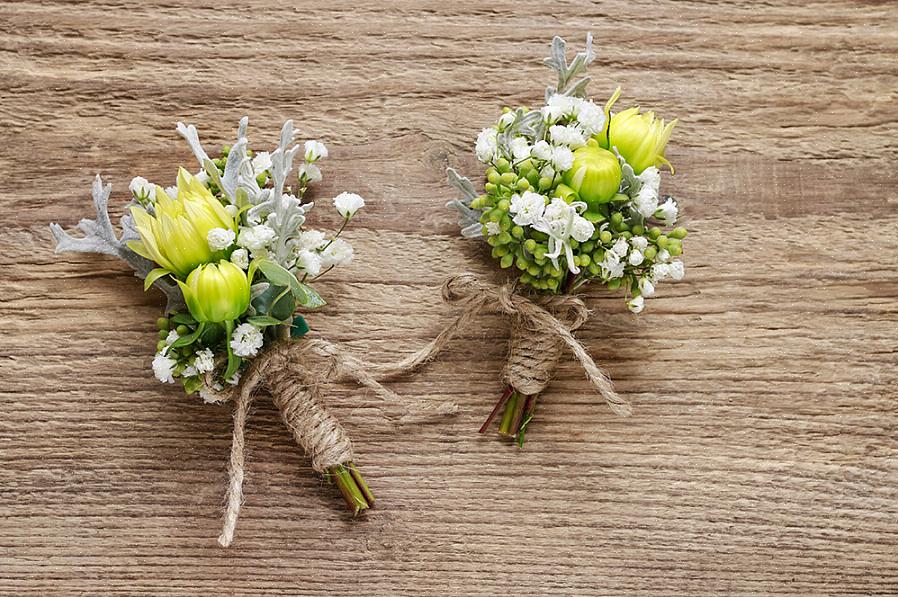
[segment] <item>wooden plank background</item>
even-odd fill
[[[91,594],[640,595],[898,595],[898,399],[895,345],[898,288],[896,138],[898,115],[898,9],[890,2],[648,2],[418,1],[303,4],[269,1],[151,2],[0,2],[0,266],[0,592],[10,595]],[[315,331],[381,361],[409,353],[431,337],[454,313],[439,300],[439,283],[461,269],[502,280],[482,247],[459,238],[443,171],[451,165],[476,175],[472,138],[504,103],[538,103],[551,74],[539,64],[556,32],[579,44],[590,29],[599,49],[591,92],[603,98],[621,83],[625,99],[682,119],[668,154],[680,171],[666,187],[682,199],[689,227],[686,281],[664,285],[639,319],[627,313],[620,298],[592,288],[586,297],[596,316],[578,334],[636,407],[631,419],[615,418],[588,389],[581,371],[567,363],[545,396],[524,451],[475,432],[498,394],[506,326],[498,316],[485,317],[433,365],[392,385],[405,395],[460,403],[457,417],[393,426],[363,392],[334,388],[329,402],[353,436],[360,462],[379,499],[378,508],[358,521],[347,517],[333,488],[322,486],[265,400],[251,417],[246,502],[233,548],[216,547],[231,423],[228,408],[204,405],[154,381],[149,369],[161,296],[143,293],[124,265],[108,258],[52,253],[48,221],[71,227],[90,212],[89,185],[95,172],[109,177],[120,212],[131,176],[173,181],[176,166],[194,161],[173,128],[177,119],[196,123],[207,142],[228,142],[241,114],[251,115],[251,140],[272,143],[283,119],[294,118],[304,137],[323,138],[331,149],[313,222],[334,225],[328,199],[343,189],[363,193],[369,203],[347,234],[358,250],[357,261],[320,284],[331,305],[310,319]]]

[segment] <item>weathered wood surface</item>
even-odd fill
[[[898,462],[896,182],[898,99],[898,9],[889,2],[637,2],[571,3],[433,1],[334,3],[326,8],[279,2],[7,2],[0,4],[0,214],[0,298],[0,591],[4,594],[338,594],[893,595],[898,593]],[[595,31],[599,54],[592,91],[604,96],[621,83],[626,99],[682,119],[669,155],[680,171],[667,187],[684,201],[689,225],[686,281],[664,287],[637,320],[618,299],[593,288],[586,299],[597,314],[578,334],[635,405],[633,418],[616,418],[589,392],[581,370],[566,364],[543,401],[523,452],[475,432],[497,395],[506,329],[499,317],[486,317],[434,365],[393,385],[405,395],[459,402],[461,414],[439,422],[392,427],[364,394],[347,387],[333,392],[331,404],[354,437],[359,459],[379,499],[379,508],[359,521],[347,518],[333,489],[321,486],[267,401],[250,418],[247,500],[233,549],[216,547],[231,423],[228,409],[201,404],[155,382],[148,369],[161,297],[144,293],[123,265],[111,259],[52,254],[48,221],[70,227],[90,212],[88,184],[96,171],[110,177],[122,205],[132,175],[165,181],[192,158],[172,128],[178,119],[196,123],[209,141],[226,141],[242,113],[250,113],[253,140],[272,139],[283,118],[295,118],[303,134],[324,139],[331,149],[319,198],[347,189],[362,193],[370,203],[349,233],[359,259],[321,285],[332,305],[311,319],[316,331],[381,360],[409,352],[431,337],[453,314],[438,299],[442,278],[465,268],[501,280],[481,248],[462,240],[447,209],[446,165],[477,173],[470,149],[475,132],[505,103],[537,103],[550,73],[539,64],[554,33],[580,41],[587,30]],[[317,223],[334,224],[327,207],[314,214]]]

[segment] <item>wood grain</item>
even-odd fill
[[[0,592],[9,595],[89,594],[648,595],[898,595],[898,358],[895,350],[898,285],[896,139],[898,115],[898,11],[890,2],[517,2],[368,1],[322,6],[276,2],[106,2],[0,2],[0,219],[0,301]],[[475,432],[498,393],[506,325],[490,316],[430,367],[393,385],[405,395],[460,403],[460,415],[433,423],[391,426],[373,398],[351,388],[335,389],[329,402],[350,432],[380,506],[361,520],[348,519],[333,488],[322,487],[265,400],[250,418],[247,500],[233,549],[216,547],[231,420],[226,408],[205,406],[155,382],[148,369],[161,297],[144,293],[122,264],[100,257],[52,254],[48,221],[70,226],[89,213],[89,182],[97,171],[110,178],[122,205],[131,176],[173,180],[175,166],[193,161],[173,129],[177,119],[194,122],[208,142],[227,142],[240,115],[250,113],[253,142],[271,141],[284,118],[331,147],[319,198],[353,189],[370,203],[348,234],[359,258],[320,287],[332,304],[311,319],[315,331],[384,361],[417,348],[451,318],[437,291],[445,275],[467,269],[501,281],[482,248],[461,240],[446,202],[445,166],[477,173],[470,148],[474,135],[504,103],[538,103],[549,73],[539,62],[553,33],[579,40],[591,29],[600,51],[591,91],[603,96],[621,83],[626,99],[681,119],[669,156],[679,169],[668,188],[683,200],[690,228],[686,281],[663,286],[639,319],[627,314],[620,299],[593,288],[586,297],[596,316],[578,334],[635,405],[633,418],[614,418],[594,396],[576,366],[562,365],[521,451]],[[336,222],[326,206],[313,215],[321,227]]]

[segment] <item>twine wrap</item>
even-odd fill
[[[373,370],[385,375],[396,375],[408,370],[401,365],[369,365],[345,353],[336,346],[322,339],[305,339],[297,341],[286,341],[273,345],[254,359],[238,385],[215,396],[216,401],[235,401],[233,437],[229,461],[229,478],[222,532],[218,540],[223,547],[228,547],[232,542],[243,499],[242,487],[245,475],[245,425],[255,389],[264,381],[286,425],[291,431],[295,440],[310,457],[313,469],[322,475],[330,468],[353,460],[352,445],[341,424],[321,403],[320,388],[326,383],[353,381],[372,390],[379,398],[403,405],[407,413],[413,409],[427,411],[437,414],[450,414],[458,410],[454,403],[420,406],[382,386],[367,370]]]
[[[588,379],[616,415],[629,416],[632,412],[630,404],[616,393],[609,378],[595,363],[581,343],[573,337],[572,331],[577,329],[587,320],[589,312],[581,299],[572,295],[546,295],[531,299],[516,293],[513,282],[500,286],[481,282],[473,274],[464,273],[447,278],[442,287],[442,297],[448,303],[464,306],[463,312],[432,341],[420,351],[404,360],[401,365],[409,370],[434,357],[458,331],[466,327],[477,314],[488,310],[504,314],[512,319],[508,360],[502,378],[521,394],[529,395],[541,392],[552,378],[562,347],[567,346],[581,364]]]

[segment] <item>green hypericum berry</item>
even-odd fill
[[[590,263],[588,267],[588,271],[594,276],[598,276],[600,274],[601,270],[600,266],[597,263],[594,262]]]
[[[576,239],[572,238],[570,240],[569,238],[569,243],[572,249],[578,249],[580,245],[578,241]]]
[[[512,238],[508,232],[504,231],[498,235],[494,238],[497,238],[500,244],[507,244],[512,242]]]
[[[616,278],[608,281],[606,285],[608,289],[613,290],[620,288],[622,281],[620,278]]]
[[[656,245],[660,248],[663,249],[667,247],[669,242],[669,238],[665,235],[661,234],[655,241]]]
[[[500,221],[500,226],[503,231],[509,231],[514,227],[513,221],[511,217],[508,213],[504,213]]]
[[[580,255],[579,254],[578,261],[579,261],[578,265],[581,266],[586,267],[584,266],[589,266],[591,262],[591,258],[589,254],[585,253],[584,253]]]
[[[510,169],[510,164],[506,158],[501,158],[495,162],[495,166],[497,170],[501,173],[507,173]]]
[[[687,236],[688,232],[686,228],[682,227],[676,227],[670,234],[671,237],[675,239],[683,239]]]
[[[604,244],[608,244],[612,242],[613,236],[611,232],[607,230],[600,231],[599,240]]]
[[[487,238],[486,242],[492,247],[496,247],[500,245],[500,243],[497,236],[487,236]]]
[[[169,333],[167,330],[159,330],[158,333],[158,337],[161,341],[162,340],[166,339]]]
[[[540,275],[542,270],[540,266],[539,265],[534,263],[528,266],[527,271],[531,276],[538,276]]]
[[[640,225],[634,225],[631,229],[632,233],[637,236],[642,235],[645,231],[645,230],[644,226]]]
[[[514,238],[519,240],[523,239],[524,235],[524,229],[520,226],[515,225],[511,230],[511,233]]]
[[[605,253],[604,249],[598,247],[593,253],[591,259],[595,263],[599,263],[603,261]]]
[[[619,225],[623,223],[624,218],[622,212],[613,212],[610,217],[610,221],[612,225]]]
[[[518,269],[523,271],[527,271],[529,265],[526,259],[519,256],[515,260],[515,264]]]
[[[531,239],[527,239],[523,244],[523,246],[529,253],[534,254],[537,248],[537,244],[535,240]]]
[[[534,168],[533,164],[530,159],[526,159],[517,165],[517,169],[519,173],[526,175],[530,173]]]
[[[552,179],[547,177],[540,177],[538,181],[538,186],[539,190],[546,190],[550,188],[552,184]]]
[[[529,190],[531,187],[530,182],[525,178],[520,178],[515,186],[518,191],[523,192]]]
[[[168,331],[170,324],[169,319],[165,317],[161,317],[157,319],[156,325],[158,329]]]
[[[501,211],[506,212],[509,210],[510,206],[510,202],[506,199],[502,199],[497,203],[496,208]]]
[[[501,175],[500,180],[500,184],[507,186],[511,186],[517,183],[517,175],[512,172],[506,172]]]
[[[546,284],[549,289],[554,290],[558,288],[559,284],[559,280],[556,278],[551,278],[547,280],[546,279]]]
[[[586,241],[580,245],[580,248],[581,252],[587,253],[591,253],[595,247],[595,243],[592,241]]]
[[[180,336],[184,336],[189,334],[190,332],[189,328],[185,325],[181,324],[183,325],[178,325],[175,331]]]
[[[648,231],[648,235],[650,239],[654,240],[658,238],[662,233],[662,231],[659,227],[655,226],[657,227],[653,227]]]
[[[489,221],[495,222],[497,223],[501,221],[504,214],[501,209],[497,207],[493,209],[489,212]]]
[[[167,345],[165,341],[160,339],[157,343],[156,347],[156,351],[159,352],[163,350]]]
[[[525,175],[532,188],[533,187],[538,187],[540,179],[539,171],[533,170]]]
[[[497,190],[498,187],[495,183],[487,182],[484,186],[485,191],[490,194],[495,194]]]
[[[682,242],[678,239],[671,239],[668,244],[668,250],[672,256],[678,256],[682,254]]]
[[[491,169],[487,175],[487,181],[495,185],[498,185],[501,179],[501,174],[494,169]]]
[[[628,240],[633,237],[633,234],[628,230],[625,230],[621,231],[620,236],[621,237],[628,239]]]
[[[645,258],[650,261],[654,259],[657,254],[657,250],[653,246],[648,246],[643,252]]]
[[[533,280],[533,276],[526,272],[525,272],[520,275],[520,281],[525,284],[532,284]]]
[[[509,253],[502,257],[500,261],[500,265],[503,269],[509,267],[513,264],[514,260],[514,256]]]

